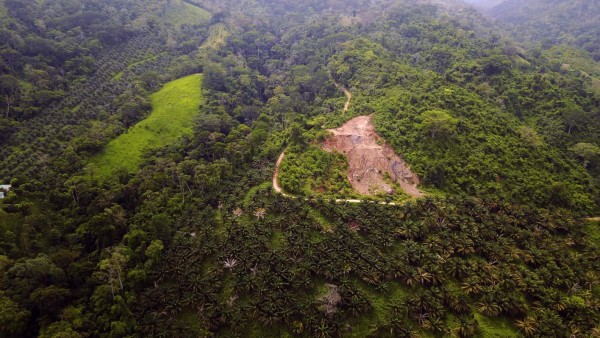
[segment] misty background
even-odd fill
[[[499,4],[504,0],[464,0],[464,1],[477,7],[479,7],[485,9],[490,9]]]

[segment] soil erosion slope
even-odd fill
[[[326,151],[338,151],[347,157],[349,165],[348,178],[353,188],[363,195],[371,195],[379,193],[393,193],[393,188],[386,180],[386,173],[392,181],[398,183],[407,195],[414,197],[420,197],[424,195],[417,187],[419,180],[409,167],[381,138],[375,131],[371,116],[359,116],[349,121],[339,128],[327,130],[334,134],[325,140],[323,146]]]

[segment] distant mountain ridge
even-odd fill
[[[491,15],[502,22],[517,25],[518,39],[538,40],[549,39],[556,43],[568,43],[586,49],[596,60],[600,60],[600,1],[596,0],[533,0],[529,1],[515,0],[507,0],[494,7],[491,11]]]
[[[470,4],[476,7],[486,10],[490,9],[498,5],[504,1],[502,0],[464,0],[465,2]]]

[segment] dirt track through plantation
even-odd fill
[[[344,105],[343,111],[345,114],[349,110],[352,97],[352,95],[349,91],[349,90],[344,87],[333,79],[333,78],[330,73],[330,76],[335,86],[343,92],[347,98],[347,99]]]
[[[284,196],[288,196],[288,195],[284,193],[282,189],[279,185],[278,183],[278,179],[280,168],[281,162],[282,162],[285,155],[285,151],[280,154],[280,155],[276,163],[275,170],[273,177],[273,182],[272,182],[274,190],[278,193],[282,194]]]
[[[371,116],[359,116],[345,123],[342,127],[328,130],[333,134],[323,143],[323,148],[327,151],[337,151],[347,156],[349,167],[348,179],[355,190],[364,195],[371,195],[383,193],[394,194],[394,189],[389,181],[398,184],[404,192],[412,197],[421,197],[425,195],[417,188],[419,180],[409,167],[393,150],[389,145],[385,144],[381,138],[375,131]],[[281,163],[285,156],[285,150],[280,155],[276,163],[273,179],[273,187],[276,192],[288,197],[295,197],[286,194],[279,185],[278,180]],[[349,110],[352,94],[344,87],[332,79],[334,83],[347,97],[343,112],[345,113]],[[336,199],[337,203],[361,203],[363,200],[353,199]],[[395,205],[395,203],[381,203]]]

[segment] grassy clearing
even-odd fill
[[[395,304],[398,304],[407,297],[409,291],[397,282],[388,282],[389,290],[385,292],[377,291],[371,286],[359,280],[355,280],[357,289],[364,293],[371,302],[373,309],[370,313],[357,317],[353,323],[351,324],[352,330],[348,335],[350,337],[365,337],[372,334],[372,329],[378,325],[386,322],[389,318],[389,307]]]
[[[247,332],[247,336],[253,338],[273,338],[292,337],[292,335],[283,328],[279,326],[265,326],[257,322],[250,323],[249,332]]]
[[[92,159],[91,163],[96,166],[95,174],[101,179],[107,179],[120,169],[124,169],[130,172],[136,171],[142,161],[142,156],[145,151],[163,146],[173,142],[183,135],[192,134],[193,120],[197,112],[202,99],[201,86],[202,74],[195,74],[168,83],[159,91],[151,96],[151,101],[153,109],[151,113],[147,118],[133,126],[125,133],[110,142],[102,153]]]
[[[475,318],[479,324],[479,332],[478,337],[500,337],[504,338],[509,337],[519,337],[521,336],[513,325],[509,319],[505,318],[498,317],[494,318],[489,318],[482,315],[476,312],[475,314]]]
[[[179,28],[184,25],[198,25],[207,24],[210,20],[212,16],[211,13],[201,8],[185,2],[178,0],[176,1],[172,1],[166,9],[165,20],[176,27]]]
[[[544,56],[554,61],[558,61],[569,66],[570,70],[582,71],[593,76],[600,76],[600,65],[596,62],[583,50],[573,47],[562,45],[552,47],[548,50],[543,52]]]
[[[209,30],[209,37],[205,41],[200,48],[200,51],[213,50],[217,50],[222,47],[225,43],[230,34],[226,27],[224,23],[218,23],[211,26]]]
[[[270,246],[271,250],[278,250],[284,247],[286,243],[286,238],[284,233],[280,230],[275,229],[271,238],[271,241]]]
[[[591,241],[597,246],[600,247],[600,221],[587,221],[587,225],[586,229]]]
[[[112,80],[120,80],[124,74],[124,71],[121,71],[119,72],[113,76]]]
[[[332,223],[328,220],[320,213],[316,210],[312,208],[309,209],[309,214],[311,218],[317,221],[317,225],[321,227],[324,232],[332,232],[334,231],[334,227]]]

